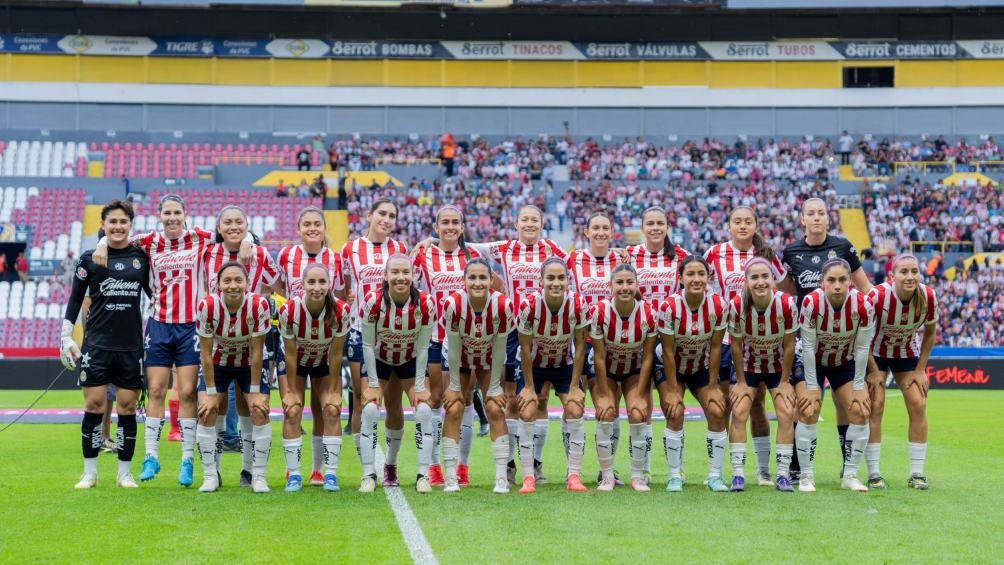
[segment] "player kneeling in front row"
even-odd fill
[[[585,442],[583,417],[585,393],[582,375],[585,361],[585,341],[590,319],[588,306],[581,296],[569,291],[569,271],[564,259],[552,256],[541,264],[541,290],[529,295],[521,306],[517,324],[524,383],[515,400],[520,410],[521,430],[519,437],[520,459],[525,479],[519,493],[526,494],[535,492],[534,450],[543,451],[543,445],[534,445],[535,437],[534,429],[539,406],[546,406],[548,388],[552,387],[563,405],[563,419],[566,425],[568,467],[566,485],[569,491],[586,491],[580,477]],[[540,435],[535,441],[543,443],[545,435]]]
[[[228,401],[226,394],[218,394],[216,390],[227,391],[232,380],[244,392],[252,418],[252,490],[257,493],[269,492],[265,474],[271,443],[271,429],[269,423],[269,378],[263,367],[264,338],[270,327],[269,305],[264,297],[247,292],[248,275],[244,266],[236,262],[227,262],[217,274],[217,293],[208,295],[200,302],[197,311],[197,333],[199,337],[201,363],[199,385],[200,398],[198,407],[199,423],[196,434],[203,465],[204,477],[200,492],[215,492],[220,485],[219,463],[216,445],[216,421],[218,412]]]
[[[803,346],[804,380],[795,383],[800,415],[795,434],[796,449],[801,469],[799,492],[814,492],[813,462],[817,435],[816,425],[821,407],[821,390],[824,379],[829,379],[834,403],[846,407],[849,421],[844,452],[844,468],[841,481],[842,488],[865,493],[869,489],[856,477],[869,435],[869,400],[866,388],[865,377],[874,329],[874,314],[872,306],[865,295],[850,287],[850,265],[842,259],[835,258],[823,263],[821,287],[805,297],[800,312],[800,323]]]
[[[142,373],[143,343],[140,292],[149,293],[149,262],[145,252],[128,244],[134,212],[129,203],[113,200],[103,207],[101,213],[102,227],[107,237],[108,249],[106,266],[98,266],[92,260],[92,250],[83,253],[77,263],[70,297],[66,310],[61,335],[61,359],[67,370],[74,371],[79,359],[81,372],[77,378],[85,399],[85,412],[81,423],[84,472],[75,488],[84,489],[95,487],[97,480],[97,457],[102,444],[102,423],[109,382],[118,388],[116,403],[118,418],[117,449],[119,464],[117,485],[135,489],[137,485],[131,473],[130,466],[136,443],[136,401],[143,386]],[[73,326],[79,314],[86,293],[91,297],[91,306],[85,325],[82,353],[72,339]]]
[[[359,492],[374,492],[376,485],[375,462],[380,391],[384,393],[386,412],[385,427],[387,451],[383,474],[383,487],[398,487],[397,458],[403,437],[404,417],[401,393],[409,393],[415,416],[415,441],[418,457],[417,491],[421,493],[431,492],[429,473],[434,443],[430,397],[426,377],[428,350],[433,326],[436,321],[436,306],[431,296],[415,288],[411,259],[405,254],[394,254],[385,262],[382,290],[366,293],[362,307],[362,347],[368,382],[361,394],[362,407],[360,434],[360,455],[363,471]]]

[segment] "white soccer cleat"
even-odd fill
[[[868,487],[859,480],[856,475],[849,475],[841,479],[841,488],[854,491],[855,492],[867,492],[869,491]]]
[[[769,472],[758,472],[757,477],[757,486],[775,486],[771,476]]]
[[[428,477],[422,476],[417,479],[416,483],[415,488],[418,493],[429,493],[432,491],[432,487]]]
[[[131,473],[125,473],[117,477],[117,485],[122,488],[138,488],[138,485],[135,480]]]
[[[496,478],[495,486],[493,490],[494,494],[505,494],[509,493],[509,483],[507,478]]]
[[[215,492],[220,488],[218,474],[214,473],[210,475],[205,475],[203,482],[198,491],[205,493],[210,493]]]
[[[371,493],[375,491],[376,487],[376,480],[374,476],[367,476],[362,478],[358,491],[361,493]]]
[[[446,493],[460,492],[459,480],[455,477],[453,478],[447,478],[444,483],[443,490]]]
[[[639,492],[650,492],[650,488],[647,483],[643,476],[642,478],[632,479],[630,482],[630,486],[634,491]]]
[[[616,486],[616,481],[613,477],[609,478],[604,477],[598,482],[597,491],[602,492],[608,492],[613,491]]]
[[[83,489],[89,489],[95,487],[97,482],[97,474],[83,473],[79,481],[74,488],[82,490]]]
[[[252,491],[255,493],[266,493],[270,492],[270,489],[264,475],[255,475],[252,480]]]
[[[816,489],[814,481],[814,476],[810,473],[803,473],[800,478],[798,488],[799,492],[808,492],[806,493],[816,492]]]

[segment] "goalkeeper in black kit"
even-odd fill
[[[92,262],[92,251],[84,252],[77,263],[60,339],[61,361],[68,370],[75,371],[79,363],[78,382],[84,395],[85,411],[81,424],[84,472],[75,488],[85,490],[97,484],[97,459],[102,443],[102,418],[105,408],[108,384],[117,386],[118,432],[117,436],[118,460],[117,485],[126,488],[138,487],[130,469],[136,442],[136,404],[143,385],[143,362],[144,350],[141,308],[141,293],[149,294],[149,259],[143,251],[128,244],[134,213],[130,203],[114,200],[103,207],[101,213],[102,227],[108,239],[108,267],[99,267]],[[85,295],[90,295],[91,301],[81,349],[77,347],[72,335]]]

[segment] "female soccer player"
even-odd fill
[[[178,483],[188,488],[193,482],[196,429],[196,410],[198,369],[200,362],[199,340],[196,334],[196,310],[201,298],[199,281],[201,259],[215,235],[199,228],[187,229],[184,201],[178,195],[168,194],[161,198],[158,207],[163,231],[130,236],[131,242],[146,252],[150,259],[154,309],[146,328],[146,353],[145,362],[149,397],[145,425],[146,456],[141,469],[140,481],[152,480],[161,469],[158,458],[160,435],[163,424],[165,395],[173,366],[180,399],[180,423],[182,430],[182,459],[178,476]],[[107,245],[100,240],[92,258],[96,265],[107,266]],[[252,239],[249,234],[242,243],[238,259],[244,263],[251,259]]]
[[[823,287],[810,293],[803,302],[800,312],[800,325],[803,344],[804,379],[795,384],[800,414],[795,434],[796,447],[801,469],[799,491],[814,492],[813,463],[821,398],[820,392],[824,379],[828,379],[833,393],[834,404],[845,408],[849,421],[846,437],[848,448],[844,450],[844,465],[841,482],[842,488],[863,492],[869,489],[855,476],[869,436],[869,401],[864,382],[874,329],[874,314],[872,306],[864,294],[850,287],[851,267],[845,260],[837,258],[824,263],[821,272]]]
[[[777,434],[777,471],[776,490],[784,492],[792,492],[789,471],[793,453],[795,399],[793,389],[789,381],[794,358],[795,334],[797,327],[797,309],[791,296],[774,290],[775,265],[758,256],[747,262],[744,271],[744,282],[741,294],[734,296],[729,304],[729,326],[733,347],[731,351],[737,382],[731,389],[732,422],[730,428],[730,452],[734,473],[732,490],[743,490],[746,446],[746,420],[757,396],[763,396],[769,389],[778,421]]]
[[[72,288],[61,330],[61,359],[67,370],[75,371],[78,359],[82,370],[77,378],[85,400],[85,411],[81,425],[84,472],[75,488],[86,489],[95,486],[97,481],[97,461],[102,435],[102,420],[107,400],[108,384],[114,384],[117,389],[116,406],[118,417],[117,443],[118,463],[117,485],[126,488],[137,488],[130,468],[136,440],[136,403],[142,388],[142,360],[143,354],[141,292],[149,293],[149,260],[144,252],[128,244],[134,213],[130,203],[114,200],[104,206],[101,211],[102,227],[107,235],[108,251],[108,267],[96,267],[89,251],[81,255],[75,268]],[[91,302],[81,350],[72,339],[73,328],[85,299],[85,294],[89,295]]]
[[[435,229],[439,238],[439,242],[416,249],[414,263],[417,278],[422,282],[437,304],[437,321],[441,318],[448,297],[454,292],[464,289],[463,271],[468,260],[480,256],[479,252],[466,244],[464,232],[464,217],[460,209],[449,204],[439,209],[436,215]],[[432,464],[429,469],[429,481],[432,486],[443,486],[444,478],[439,461],[439,445],[441,436],[442,420],[440,412],[447,383],[442,371],[442,350],[446,331],[438,322],[433,329],[428,355],[428,381],[433,432]],[[471,387],[471,396],[466,397],[461,427],[459,463],[457,467],[458,480],[461,487],[470,485],[468,461],[473,439],[474,393]]]
[[[529,295],[521,306],[517,324],[524,383],[524,387],[516,397],[522,426],[519,449],[524,479],[520,493],[526,494],[535,492],[534,462],[534,427],[540,404],[546,408],[548,389],[552,388],[563,405],[563,420],[567,425],[568,464],[566,488],[571,491],[587,491],[580,478],[585,439],[583,420],[585,389],[582,374],[585,361],[585,341],[590,321],[588,304],[580,296],[569,291],[569,271],[564,259],[552,257],[543,262],[541,269],[541,290]]]
[[[323,419],[320,447],[314,451],[322,455],[323,490],[335,492],[340,490],[337,477],[337,471],[342,444],[341,410],[342,402],[342,387],[341,370],[345,334],[349,326],[349,306],[334,296],[331,288],[334,281],[330,267],[319,261],[304,265],[299,285],[299,293],[284,303],[279,312],[280,333],[283,339],[287,365],[287,381],[282,398],[284,414],[282,440],[287,472],[286,492],[299,492],[302,487],[300,460],[302,441],[300,428],[307,379],[310,379],[312,394],[322,408],[313,411],[315,421]]]
[[[669,469],[669,480],[666,491],[679,492],[683,488],[682,457],[684,442],[684,411],[683,396],[687,387],[700,403],[704,411],[708,427],[706,441],[709,463],[707,486],[711,491],[724,492],[730,490],[721,477],[727,437],[726,399],[716,383],[720,366],[721,345],[727,322],[728,311],[722,296],[707,291],[710,269],[706,261],[699,256],[689,256],[680,263],[680,279],[684,289],[666,298],[659,329],[662,342],[664,377],[656,377],[662,407],[667,422],[664,434],[664,447]]]
[[[347,298],[342,269],[342,259],[339,254],[327,246],[325,217],[321,209],[309,205],[298,214],[297,229],[302,243],[283,248],[279,253],[277,262],[285,281],[285,292],[287,299],[302,297],[304,293],[304,275],[309,265],[320,264],[325,268],[330,291],[339,299]],[[324,437],[340,437],[340,429],[334,432],[326,432],[323,417],[313,417],[312,422],[312,469],[309,484],[317,486],[324,485],[324,443]],[[279,367],[278,374],[281,394],[285,398],[290,386],[285,378],[290,364],[285,357],[285,347],[280,347],[276,354]],[[315,389],[311,380],[311,413],[317,415],[324,413],[320,389]],[[331,366],[340,381],[340,364]],[[327,377],[326,373],[317,378]],[[300,377],[307,377],[302,372]]]
[[[611,491],[615,485],[611,444],[612,424],[614,420],[613,401],[611,382],[618,383],[625,396],[630,427],[631,455],[631,486],[634,490],[646,492],[650,490],[644,477],[646,444],[645,423],[648,416],[648,403],[646,399],[649,393],[658,328],[657,316],[650,304],[641,298],[636,271],[630,264],[619,264],[611,272],[612,299],[600,301],[594,309],[591,336],[597,378],[593,396],[597,416],[596,443],[601,473],[598,491]]]
[[[207,247],[201,262],[204,291],[208,294],[215,294],[217,275],[225,263],[238,261],[241,244],[248,235],[248,219],[243,209],[235,205],[227,205],[218,212],[216,222],[216,242]],[[248,292],[267,297],[275,287],[282,291],[281,275],[271,255],[263,245],[253,245],[251,259],[246,265],[248,272]],[[235,400],[241,440],[242,468],[240,475],[240,486],[252,486],[252,438],[253,426],[248,405],[240,387],[235,387]],[[216,420],[218,453],[222,451],[228,405],[223,404]],[[271,375],[271,368],[268,364],[268,359],[276,357],[277,351],[271,351],[268,338],[266,338],[265,370]],[[221,390],[222,394],[227,395],[227,391]]]
[[[604,213],[593,213],[587,220],[583,233],[589,243],[588,249],[576,250],[569,254],[568,265],[572,275],[576,291],[591,308],[603,300],[611,300],[610,273],[621,262],[618,253],[610,249],[612,234],[612,227],[609,219]],[[623,396],[619,383],[609,380],[610,390],[615,417],[612,423],[611,448],[612,456],[615,460],[620,437],[620,403]],[[595,376],[592,346],[587,335],[585,371],[587,377],[590,395],[595,396]],[[614,474],[616,484],[622,484],[617,479],[617,473],[615,469]],[[597,482],[602,479],[598,475]]]
[[[727,306],[738,296],[742,294],[744,287],[744,268],[753,257],[760,257],[769,262],[775,282],[783,281],[786,275],[784,268],[774,251],[759,232],[758,218],[751,207],[739,205],[730,212],[728,226],[730,240],[713,246],[706,251],[704,256],[711,268],[712,289],[723,297]],[[766,388],[756,389],[752,407],[748,408],[758,471],[757,476],[760,487],[772,485],[769,469],[770,447],[770,426],[764,404]],[[729,385],[736,382],[731,351],[730,333],[727,332],[723,341],[719,384],[725,397],[730,398]]]
[[[909,418],[908,442],[909,472],[908,487],[926,491],[928,486],[924,473],[927,434],[926,401],[928,390],[926,367],[934,343],[938,317],[938,304],[934,290],[920,282],[921,277],[918,260],[912,254],[903,254],[893,260],[893,280],[874,287],[868,296],[875,310],[876,325],[873,346],[874,355],[869,361],[869,388],[878,387],[881,391],[871,391],[871,434],[865,456],[869,471],[869,488],[882,488],[884,484],[878,468],[881,432],[881,420],[884,409],[884,377],[891,371],[903,394]],[[923,340],[919,339],[917,333],[923,325]]]
[[[362,237],[346,242],[340,252],[342,260],[347,296],[351,305],[352,322],[346,341],[345,356],[349,362],[353,395],[351,425],[356,446],[361,456],[359,436],[362,402],[355,402],[364,388],[361,376],[363,357],[361,335],[361,327],[363,300],[368,293],[381,290],[384,279],[385,262],[393,255],[406,252],[406,246],[390,237],[396,228],[398,212],[397,205],[388,199],[381,198],[374,200],[367,214],[367,231]]]
[[[201,364],[199,390],[205,394],[206,402],[200,403],[198,410],[199,422],[196,433],[205,476],[199,492],[215,492],[219,487],[216,423],[218,411],[229,402],[226,394],[217,394],[217,384],[220,391],[226,391],[232,379],[243,391],[250,409],[253,426],[252,433],[252,488],[255,493],[270,492],[265,475],[271,444],[271,428],[269,424],[269,378],[263,369],[264,337],[270,327],[271,320],[267,301],[259,295],[248,292],[248,272],[241,263],[227,262],[216,275],[216,293],[207,295],[199,304],[197,314]]]
[[[383,286],[379,292],[370,292],[363,298],[362,319],[362,347],[369,385],[361,391],[362,414],[360,450],[363,470],[360,492],[374,492],[376,484],[375,460],[380,391],[383,395],[386,409],[385,430],[388,447],[383,472],[383,487],[398,487],[397,459],[403,435],[404,415],[401,400],[402,393],[408,393],[415,412],[415,442],[418,455],[418,472],[415,489],[421,493],[432,492],[428,474],[433,446],[432,411],[429,403],[430,395],[426,381],[428,351],[433,325],[437,322],[435,301],[428,295],[415,289],[411,259],[403,254],[395,254],[386,260]]]
[[[642,214],[642,232],[645,239],[644,244],[627,247],[628,261],[637,271],[639,289],[643,299],[649,303],[658,317],[666,298],[677,292],[679,285],[679,265],[690,253],[672,242],[668,218],[664,209],[654,206],[645,210]],[[650,391],[645,395],[648,415],[645,424],[645,481],[650,476],[652,435],[651,418],[653,406]],[[653,374],[658,375],[665,371],[661,365],[664,354],[659,354],[657,346],[656,366]]]
[[[442,444],[442,458],[445,471],[444,492],[456,492],[460,489],[456,472],[459,455],[460,424],[464,407],[464,399],[469,396],[469,390],[478,384],[483,391],[489,420],[492,451],[496,466],[495,494],[508,493],[507,463],[510,457],[509,440],[505,425],[505,400],[501,383],[504,371],[506,338],[516,325],[510,301],[503,294],[491,290],[491,269],[489,263],[480,257],[468,261],[464,271],[465,289],[453,293],[447,301],[441,322],[446,330],[448,367],[450,384],[444,400],[446,412]]]

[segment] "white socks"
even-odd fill
[[[492,441],[492,452],[495,463],[495,475],[496,481],[501,480],[506,480],[507,476],[507,465],[509,460],[510,450],[509,439],[508,435],[504,435]]]
[[[615,457],[618,450],[618,447],[621,434],[620,417],[619,412],[611,424],[611,454]]]
[[[919,475],[923,476],[924,472],[924,467],[926,459],[927,443],[920,443],[908,442],[909,471],[911,476],[914,475]]]
[[[599,421],[596,425],[595,437],[597,454],[602,477],[606,479],[613,479],[613,456],[612,441],[613,423]]]
[[[631,480],[642,480],[644,476],[645,456],[646,448],[645,423],[629,424],[630,444]]]
[[[301,466],[302,436],[290,439],[283,438],[282,443],[286,465],[286,471],[291,475],[301,475]]]
[[[320,472],[323,466],[323,436],[311,435],[312,457],[312,472]]]
[[[428,469],[432,460],[432,452],[434,444],[434,433],[432,419],[432,411],[428,404],[420,403],[415,410],[415,440],[418,462],[418,469],[417,471],[419,475],[428,476]]]
[[[254,451],[252,466],[252,474],[256,477],[264,477],[270,452],[272,436],[272,432],[270,424],[254,425],[252,431],[252,440]]]
[[[706,444],[708,449],[709,461],[709,477],[721,477],[724,462],[727,439],[727,432],[723,430],[719,432],[708,431],[706,437]],[[743,446],[745,452],[745,443]]]
[[[210,427],[197,425],[192,440],[197,440],[205,476],[212,476],[214,479],[217,471],[216,433],[215,427]],[[185,428],[185,420],[181,420],[183,433]]]
[[[543,452],[546,442],[548,433],[549,423],[548,419],[537,419],[534,423],[534,437],[533,439],[534,443],[533,458],[535,462],[543,460]]]
[[[519,438],[520,422],[516,419],[508,419],[507,417],[506,422],[508,439],[509,451],[509,457],[508,461],[514,461],[515,457],[514,451],[519,444]]]
[[[651,455],[653,438],[652,427],[652,423],[645,423],[644,425],[646,446],[645,445],[644,460],[644,468],[647,473],[651,473]]]
[[[567,456],[568,460],[568,475],[581,475],[582,462],[584,454],[585,436],[583,420],[580,418],[566,421],[567,431],[565,435],[568,440]]]
[[[730,457],[733,470],[733,476],[740,477],[744,477],[744,469],[746,458],[746,443],[730,443]]]
[[[767,436],[756,436],[752,438],[752,441],[756,457],[758,473],[765,474],[770,474],[770,454],[771,440],[769,435]]]
[[[869,478],[873,475],[880,475],[880,461],[881,443],[867,443],[865,450],[865,459]]]
[[[440,465],[440,446],[442,439],[442,427],[443,423],[442,418],[442,410],[438,408],[434,409],[431,409],[432,416],[431,421],[433,437],[431,456],[431,465]]]
[[[459,463],[467,466],[472,445],[474,435],[473,428],[473,422],[475,415],[473,404],[465,407],[462,419],[460,434],[460,450]]]
[[[848,447],[844,467],[844,477],[855,476],[863,457],[869,434],[869,423],[864,425],[852,424],[848,426],[846,437]]]
[[[238,424],[242,447],[241,446],[242,462],[242,471],[251,472],[253,455],[252,432],[253,425],[250,416],[238,416]]]
[[[442,461],[444,472],[444,478],[448,481],[457,479],[457,468],[459,457],[459,449],[456,440],[448,437],[443,437],[441,442],[442,446]]]
[[[682,469],[684,441],[685,433],[683,429],[677,431],[666,428],[664,432],[663,442],[665,455],[667,462],[670,478],[682,478]]]
[[[385,443],[387,451],[386,456],[386,465],[397,465],[397,459],[400,449],[404,432],[403,428],[399,429],[393,429],[385,428]]]
[[[84,458],[84,473],[91,475],[97,475],[98,469],[98,460],[97,456],[92,458]],[[121,475],[121,469],[120,472]]]
[[[226,415],[221,415],[217,417],[215,426],[217,455],[218,467],[222,460],[221,456],[223,452],[225,432],[226,432]]]
[[[145,418],[144,427],[145,455],[151,455],[155,458],[158,458],[160,436],[163,425],[163,419],[150,417]]]
[[[533,421],[520,421],[519,446],[519,453],[520,463],[524,477],[534,477],[534,444],[536,423]]]
[[[802,475],[811,475],[813,472],[813,464],[817,441],[817,426],[814,424],[806,424],[798,421],[795,431],[795,446],[797,453],[798,460]]]
[[[197,435],[197,418],[180,418],[179,421],[182,437],[182,459],[194,459],[195,446]],[[212,430],[214,438],[212,443],[215,450],[215,428],[207,428]]]
[[[375,453],[377,442],[377,421],[379,417],[379,411],[376,405],[371,402],[363,407],[361,416],[360,437],[360,456],[362,467],[362,473],[364,477],[375,475]]]
[[[323,436],[322,440],[324,475],[337,475],[338,468],[342,443],[342,436]]]
[[[778,444],[776,448],[777,452],[776,457],[777,471],[777,475],[790,478],[790,466],[793,455],[793,444]]]

